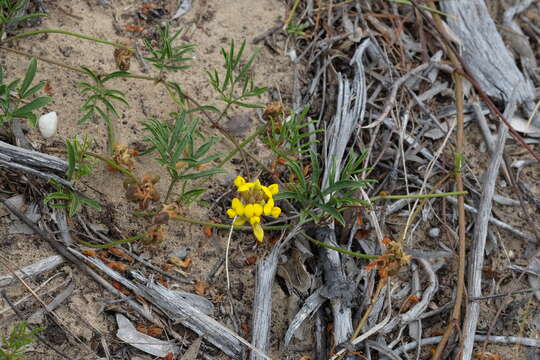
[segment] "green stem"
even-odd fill
[[[86,155],[93,157],[106,163],[115,169],[119,171],[128,176],[137,182],[139,182],[139,179],[132,173],[127,169],[119,165],[114,161],[98,154],[93,153],[89,152],[85,152],[85,156]]]
[[[115,143],[115,137],[113,124],[111,120],[109,119],[110,120],[106,121],[107,129],[108,140],[107,147],[109,155],[112,155]]]
[[[319,246],[334,250],[340,253],[363,259],[375,259],[380,257],[380,255],[372,255],[360,253],[355,252],[343,249],[339,247],[330,245],[319,241],[306,234],[304,231],[300,233],[310,241]]]
[[[454,196],[467,195],[469,191],[459,191],[455,192],[438,193],[426,194],[421,194],[399,195],[383,195],[374,197],[369,199],[371,202],[380,200],[384,200],[391,199],[389,200],[410,199],[418,199],[437,198],[450,196]]]
[[[213,227],[219,229],[230,229],[232,225],[234,229],[239,230],[252,230],[252,226],[235,226],[231,224],[223,224],[206,221],[198,220],[180,216],[173,216],[169,219],[177,221],[185,222],[197,225],[208,226]],[[272,226],[261,226],[265,230],[284,230],[292,227],[289,225],[276,225]],[[135,211],[132,215],[139,216],[147,216],[149,217],[157,215],[151,212]]]
[[[165,197],[164,203],[167,204],[168,202],[169,197],[175,184],[177,183],[178,179],[173,179],[175,178],[171,179],[171,182],[168,188],[168,190]]]
[[[300,0],[296,0],[291,9],[289,15],[285,21],[283,29],[286,29],[293,18],[295,13],[296,9],[300,2]]]
[[[89,36],[82,34],[62,30],[54,29],[44,29],[35,31],[22,33],[8,38],[0,42],[8,42],[13,40],[20,39],[36,35],[48,33],[54,33],[66,35],[71,36],[104,44],[120,48],[129,49],[127,50],[135,51],[135,50],[127,46],[117,43]]]
[[[227,154],[227,156],[216,166],[219,168],[223,166],[226,163],[235,155],[242,149],[250,143],[258,136],[266,130],[268,124],[265,124],[257,129],[255,132],[248,137],[241,143],[231,151]]]
[[[119,240],[115,241],[105,244],[98,244],[98,245],[90,243],[80,239],[77,239],[78,242],[87,247],[100,249],[114,247],[118,245],[119,245],[132,242],[139,240],[144,237],[144,234],[140,234],[133,237]]]

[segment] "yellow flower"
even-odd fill
[[[235,219],[233,223],[236,226],[244,225],[247,221],[251,225],[254,235],[258,242],[262,242],[264,237],[264,231],[261,224],[261,216],[263,215],[278,218],[281,213],[281,209],[275,206],[273,196],[279,192],[279,187],[276,183],[269,186],[262,185],[258,179],[252,182],[247,182],[243,177],[239,176],[234,180],[234,185],[237,187],[238,197],[233,198],[231,204],[231,208],[227,209],[227,215],[231,218]]]
[[[234,184],[238,187],[239,187],[244,184],[246,183],[246,181],[243,177],[239,176],[238,175],[234,181]]]

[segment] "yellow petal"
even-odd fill
[[[259,216],[254,216],[250,218],[250,224],[252,225],[256,225],[254,224],[260,223],[261,220]]]
[[[245,206],[244,211],[244,215],[249,218],[251,218],[254,214],[254,209],[252,204],[249,204]]]
[[[262,189],[264,193],[267,197],[269,199],[273,198],[272,197],[272,194],[269,188],[265,186],[262,186]]]
[[[228,209],[227,211],[227,215],[231,218],[233,218],[237,216],[237,212],[236,211],[232,209]]]
[[[234,209],[236,209],[240,207],[243,207],[243,205],[239,198],[233,198],[232,201],[231,207]]]
[[[266,216],[270,216],[272,212],[273,207],[274,206],[268,203],[266,205],[265,203],[264,210],[264,215]]]
[[[234,179],[234,183],[237,187],[241,187],[240,186],[245,184],[246,182],[246,180],[242,177],[241,176],[237,176],[235,180]]]
[[[255,204],[253,205],[254,215],[258,217],[263,213],[263,207],[259,204]]]
[[[264,237],[264,232],[260,224],[261,223],[256,223],[256,224],[252,226],[253,231],[255,238],[256,236],[257,241],[262,242]]]
[[[278,218],[281,213],[281,209],[278,207],[274,207],[271,212],[271,214],[274,218]]]
[[[245,224],[247,220],[247,218],[243,216],[239,216],[241,217],[237,217],[235,221],[234,220],[233,225],[237,226],[241,226]]]
[[[238,187],[237,191],[239,192],[243,192],[249,190],[252,186],[253,188],[253,183],[246,183]]]
[[[236,212],[238,216],[242,216],[244,213],[245,209],[243,204],[239,199],[235,198],[232,201],[232,207]]]
[[[270,191],[272,194],[273,195],[277,194],[279,192],[279,188],[278,184],[273,184],[268,187]]]

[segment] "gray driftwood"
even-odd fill
[[[335,115],[325,136],[325,144],[327,149],[322,187],[322,191],[332,182],[339,179],[341,171],[341,167],[348,141],[361,124],[363,120],[366,102],[366,91],[365,72],[362,61],[363,55],[370,43],[368,38],[357,48],[350,64],[355,68],[355,75],[352,82],[338,74],[339,88]],[[333,250],[325,249],[321,252],[324,272],[324,282],[328,289],[333,289],[338,292],[330,301],[333,313],[334,327],[334,343],[338,345],[349,341],[353,333],[352,318],[350,304],[350,299],[346,299],[346,294],[352,295],[352,291],[339,291],[340,288],[347,288],[348,282],[342,267],[340,254]],[[336,234],[333,226],[318,229],[316,236],[319,241],[336,246]],[[332,195],[328,195],[324,201],[328,201]],[[334,174],[335,178],[330,180],[330,174]]]
[[[484,91],[493,98],[508,100],[515,88],[517,93],[517,103],[525,105],[527,110],[531,111],[534,106],[534,89],[531,82],[520,72],[510,52],[506,47],[493,21],[483,0],[448,0],[440,2],[441,10],[446,13],[455,16],[446,18],[450,28],[458,37],[460,42],[459,46],[462,51],[462,57],[468,69],[477,80]]]
[[[127,288],[156,306],[164,312],[168,318],[181,324],[191,329],[225,353],[233,358],[238,359],[242,358],[243,350],[239,336],[235,334],[229,329],[204,313],[193,305],[190,298],[185,297],[172,290],[167,289],[151,280],[147,280],[146,284],[139,284],[125,278],[121,275],[108,267],[98,259],[86,257],[73,249],[69,249],[70,252],[81,259],[91,263],[97,267],[111,278],[119,282]],[[137,276],[138,280],[143,280],[143,276],[136,274],[131,274]]]
[[[15,272],[18,276],[24,279],[30,277],[37,275],[43,272],[49,271],[61,265],[65,261],[62,257],[58,255],[54,255],[41,260],[35,263],[22,268],[22,269]],[[5,275],[0,275],[0,287],[8,286],[16,277],[12,274],[7,274]]]
[[[271,324],[272,296],[272,287],[277,270],[279,258],[285,245],[298,234],[301,224],[299,224],[283,239],[279,243],[275,245],[270,254],[257,264],[256,280],[255,295],[253,303],[252,334],[252,345],[266,354],[268,348],[270,328]],[[262,354],[252,350],[251,357],[252,360],[257,360],[265,358]]]
[[[35,169],[46,171],[65,173],[68,165],[66,161],[57,157],[19,147],[0,141],[0,154],[4,160],[17,163]]]
[[[473,248],[470,255],[467,288],[469,297],[477,297],[481,296],[482,286],[482,272],[484,260],[485,245],[487,236],[489,219],[492,208],[492,202],[495,190],[495,185],[498,175],[508,131],[507,126],[500,126],[495,146],[495,150],[491,159],[489,166],[484,175],[484,184],[474,230],[473,241]],[[463,343],[462,359],[467,360],[471,359],[474,345],[474,336],[480,311],[480,304],[477,302],[468,302],[466,309],[466,313],[463,328],[463,334],[464,338]],[[505,111],[504,115],[508,118],[512,116],[515,110],[515,102],[511,101]]]

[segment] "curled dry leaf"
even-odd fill
[[[250,256],[246,258],[245,263],[247,265],[252,265],[257,262],[257,257],[255,256]]]
[[[122,272],[126,272],[128,270],[128,266],[124,264],[116,262],[109,262],[105,265],[110,268],[116,271]]]
[[[124,25],[124,29],[130,32],[136,33],[140,33],[140,32],[144,31],[144,27],[129,24],[125,24],[127,25]]]
[[[129,262],[133,262],[134,260],[132,257],[127,254],[122,250],[118,248],[111,247],[106,250],[111,254],[117,257]]]
[[[206,281],[202,280],[198,280],[200,281],[197,281],[194,287],[195,293],[202,296],[203,295],[205,294],[206,289],[208,285]]]
[[[187,257],[183,260],[175,256],[173,256],[169,258],[169,262],[180,267],[181,268],[185,269],[189,267],[191,263],[191,258]]]
[[[208,226],[204,226],[203,229],[203,234],[208,238],[212,237],[212,227]]]
[[[88,249],[84,249],[86,250],[82,250],[81,253],[86,256],[91,257],[96,257],[97,255],[97,254],[96,250]]]

